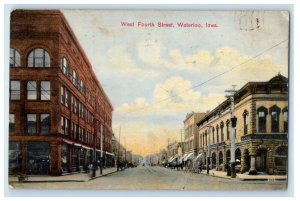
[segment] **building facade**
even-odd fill
[[[9,173],[18,172],[29,174],[41,174],[60,175],[67,172],[85,171],[90,163],[102,160],[108,165],[112,159],[111,149],[112,123],[112,114],[113,108],[99,81],[98,81],[90,63],[64,16],[60,11],[52,10],[16,10],[11,13],[10,64],[9,148]]]
[[[200,119],[204,117],[205,113],[197,113],[193,112],[186,115],[186,118],[183,123],[184,123],[184,136],[183,151],[183,155],[187,155],[188,154],[193,153],[196,155],[198,152],[197,148],[199,147],[199,143],[198,145],[199,139],[197,123]]]
[[[249,82],[234,94],[235,103],[234,116],[237,118],[235,146],[235,155],[237,167],[242,173],[247,172],[250,174],[255,174],[258,172],[265,172],[269,174],[286,174],[287,169],[288,131],[288,79],[280,74],[265,82]],[[225,164],[230,162],[231,140],[231,112],[230,108],[231,102],[227,99],[213,110],[197,123],[199,134],[199,150],[209,161],[210,168],[222,171],[225,171]]]

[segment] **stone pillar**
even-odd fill
[[[271,114],[269,113],[267,114],[266,115],[266,133],[271,133],[272,132],[271,129]]]
[[[246,163],[245,159],[246,155],[245,152],[247,151],[243,150],[241,157],[241,173],[245,173],[246,171]]]
[[[226,171],[226,150],[224,147],[223,152],[223,164],[222,171]]]
[[[281,110],[279,113],[279,132],[284,133],[284,114]]]
[[[21,154],[22,158],[21,167],[21,173],[26,174],[27,170],[27,142],[21,142]]]
[[[50,143],[50,175],[54,176],[63,174],[62,173],[62,169],[61,152],[61,144],[59,143]]]
[[[252,175],[256,175],[257,173],[255,166],[255,155],[251,154],[253,155],[250,155],[250,159],[251,157],[250,162],[250,167],[249,174]]]

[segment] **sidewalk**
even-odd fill
[[[236,178],[231,178],[231,176],[227,176],[227,173],[222,171],[218,171],[212,170],[209,171],[209,175],[207,174],[206,170],[204,170],[200,173],[204,175],[218,177],[223,178],[236,180],[247,181],[276,181],[285,180],[287,179],[287,175],[269,175],[264,173],[260,173],[260,172],[256,175],[248,175],[248,173],[241,174],[237,173],[236,176]]]
[[[100,172],[99,168],[96,172],[96,176],[92,178],[91,177],[92,172],[88,173],[82,173],[80,172],[76,173],[72,173],[60,176],[52,176],[44,175],[46,176],[40,175],[27,175],[27,177],[25,181],[23,182],[85,182],[101,177],[106,176],[115,172],[117,172],[117,168],[107,168],[102,170],[102,175],[100,175]],[[9,175],[9,183],[19,182],[18,179],[18,177],[16,176]]]

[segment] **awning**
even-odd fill
[[[194,153],[189,153],[183,160],[183,161],[192,160],[193,160],[194,156]]]
[[[178,158],[178,155],[175,155],[170,162],[172,163],[173,162]]]
[[[196,161],[199,160],[197,161],[204,160],[204,155],[205,154],[201,153],[195,158],[194,157],[194,161]]]
[[[106,152],[104,152],[108,155],[114,156],[114,154],[112,153]]]

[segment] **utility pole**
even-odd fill
[[[101,153],[100,158],[100,175],[102,175],[103,167],[103,124],[100,124],[100,141],[101,151],[100,155]]]
[[[230,98],[231,102],[231,125],[232,129],[231,140],[231,162],[230,160],[231,166],[231,177],[234,178],[236,177],[235,164],[235,144],[236,132],[235,134],[236,128],[237,118],[234,117],[234,95],[236,91],[235,89],[236,85],[232,85],[232,89],[230,90],[225,90],[225,92],[230,93],[225,97]]]
[[[127,149],[126,144],[126,131],[125,134],[124,139],[125,145],[125,168],[127,168],[126,154],[127,150],[126,149]]]
[[[120,141],[121,143],[120,139],[121,129],[121,125],[120,127],[119,134],[119,138],[118,151],[117,164],[117,171],[119,171],[120,157]]]

